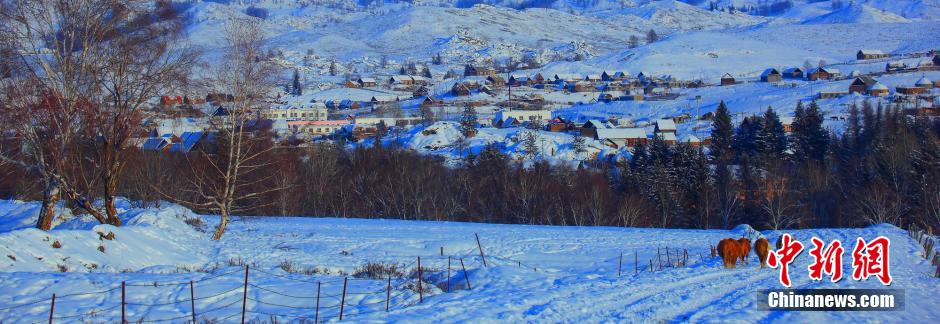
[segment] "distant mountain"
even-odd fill
[[[805,20],[803,24],[837,24],[860,23],[897,23],[910,22],[910,20],[890,12],[877,9],[867,5],[853,4],[827,14]]]

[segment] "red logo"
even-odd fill
[[[773,251],[769,251],[768,260],[767,259],[768,266],[775,268],[779,265],[781,270],[779,280],[781,284],[787,287],[791,287],[791,283],[788,271],[789,264],[792,263],[796,256],[800,254],[804,248],[803,244],[795,240],[788,234],[784,234],[781,240],[782,245],[780,250]]]
[[[862,238],[858,238],[855,248],[852,253],[853,263],[853,279],[858,281],[861,280],[867,280],[869,276],[874,276],[885,285],[890,285],[893,280],[890,274],[889,267],[889,249],[890,243],[889,239],[883,236],[880,236],[866,243]]]
[[[822,280],[823,273],[827,274],[831,276],[831,282],[835,283],[841,280],[843,275],[842,266],[842,259],[844,252],[844,248],[839,240],[833,240],[831,244],[823,251],[825,246],[824,242],[818,238],[814,237],[811,240],[814,246],[809,253],[814,259],[813,263],[808,266],[809,273],[809,277],[814,280]]]

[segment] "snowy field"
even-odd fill
[[[9,256],[0,260],[0,318],[9,323],[48,321],[51,294],[57,294],[54,322],[116,322],[121,316],[121,281],[125,282],[127,320],[189,322],[194,304],[199,321],[239,322],[246,275],[242,264],[249,264],[246,319],[269,323],[277,313],[279,322],[339,321],[344,276],[367,262],[396,263],[410,270],[421,256],[425,285],[440,284],[426,290],[422,301],[411,287],[417,280],[406,277],[389,280],[349,277],[342,320],[358,322],[688,322],[772,322],[871,321],[926,323],[940,316],[935,293],[940,289],[940,279],[932,277],[934,269],[922,256],[923,251],[903,230],[885,224],[862,229],[797,230],[789,232],[808,245],[810,236],[845,242],[882,235],[891,239],[892,287],[905,290],[906,310],[894,312],[771,312],[757,309],[757,289],[779,288],[777,269],[759,269],[754,257],[745,268],[723,270],[719,258],[709,258],[709,246],[726,237],[739,237],[747,233],[745,225],[732,230],[683,230],[595,227],[591,228],[323,218],[238,218],[220,242],[213,242],[189,219],[205,219],[204,228],[212,228],[215,218],[194,215],[183,208],[141,209],[127,208],[123,214],[128,226],[114,228],[76,219],[63,222],[47,234],[28,227],[39,208],[36,203],[0,201],[0,252]],[[848,278],[838,283],[810,281],[806,268],[812,259],[805,250],[790,268],[795,288],[886,288],[876,280],[857,282]],[[676,251],[689,251],[688,266],[658,268],[657,247],[674,262]],[[846,243],[845,272],[851,274],[851,243]],[[474,234],[479,234],[487,265],[480,258]],[[286,260],[303,271],[285,272],[282,264]],[[114,232],[114,240],[99,239],[97,232]],[[451,274],[447,277],[447,256],[452,257]],[[190,281],[194,282],[194,301],[190,301]],[[467,279],[459,264],[461,257],[467,269]],[[763,232],[772,241],[780,234]],[[622,276],[617,269],[623,252]],[[69,266],[69,272],[59,272],[62,264]],[[317,281],[321,296],[317,310]],[[390,297],[389,311],[385,312],[386,298]],[[453,291],[446,293],[448,277]],[[60,241],[58,250],[49,241]],[[657,271],[648,272],[651,261]]]

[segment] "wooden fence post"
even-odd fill
[[[448,292],[449,293],[451,289],[451,256],[448,256],[448,263],[447,282],[447,288],[446,292]]]
[[[53,293],[51,303],[49,314],[49,319],[48,323],[51,324],[52,324],[56,297],[55,293]]]
[[[668,249],[668,245],[666,248],[665,246],[665,253],[667,256],[667,263],[669,266],[673,266],[672,262],[671,261],[671,256]]]
[[[122,280],[121,289],[121,323],[123,324],[127,323],[125,314],[126,296],[126,282]]]
[[[339,319],[342,320],[344,311],[346,293],[347,289],[348,277],[344,277],[344,283],[343,290],[340,307]]]
[[[652,260],[653,259],[650,259],[649,264],[649,268],[650,270],[648,271],[653,272],[654,270]]]
[[[472,290],[471,282],[470,281],[466,268],[462,259],[463,258],[459,258],[460,261],[467,284],[468,290]]]
[[[245,267],[245,276],[243,290],[243,299],[242,310],[241,323],[244,324],[245,322],[246,309],[247,293],[248,281],[249,267],[247,264]]]
[[[622,265],[623,254],[621,251],[618,264],[618,277],[621,277]]]
[[[420,255],[417,260],[418,272],[417,285],[419,293],[419,303],[423,303],[423,298],[422,279],[422,275],[421,260]]]
[[[192,280],[190,282],[191,301],[192,319],[193,323],[198,323],[196,319],[196,310],[195,306],[194,289],[194,284]]]
[[[635,275],[638,274],[638,254],[636,250],[635,253]]]
[[[479,237],[477,233],[475,233],[476,240],[478,244],[478,247],[483,265],[485,267],[487,267],[487,262],[486,264],[484,253],[480,241]]]
[[[391,278],[391,273],[388,277],[387,282],[387,289],[386,308],[386,312],[390,311],[389,310],[390,300]]]
[[[662,264],[661,255],[658,250],[657,256],[658,260],[658,271],[662,271]]]
[[[318,324],[319,310],[320,299],[321,289],[321,282],[317,281],[317,292],[315,310],[315,320],[314,324]]]
[[[440,248],[440,256],[443,256],[444,254],[444,248],[442,245]]]

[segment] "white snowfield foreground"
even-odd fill
[[[851,279],[851,253],[856,237],[871,239],[883,234],[890,239],[892,288],[905,289],[905,310],[889,312],[771,312],[757,309],[757,290],[779,288],[777,269],[759,269],[754,255],[746,267],[724,270],[719,259],[708,257],[710,245],[725,237],[741,237],[746,231],[649,229],[597,227],[591,228],[325,218],[241,218],[234,222],[220,243],[183,222],[198,217],[180,206],[146,209],[125,209],[126,227],[97,226],[86,220],[68,220],[46,234],[28,226],[38,210],[37,204],[2,200],[0,210],[0,318],[5,323],[48,322],[52,295],[57,295],[53,317],[55,323],[119,323],[121,316],[122,281],[126,282],[124,311],[127,321],[159,321],[177,323],[191,322],[193,305],[198,321],[240,322],[244,295],[247,320],[271,322],[274,314],[280,322],[339,321],[341,300],[344,322],[500,322],[794,322],[893,322],[928,323],[940,317],[936,292],[940,290],[940,279],[933,278],[934,267],[922,257],[923,251],[903,230],[886,224],[862,229],[825,229],[788,231],[809,247],[812,235],[827,241],[839,239],[847,246],[843,265],[846,278],[837,283],[810,281],[806,268],[812,259],[805,250],[790,267],[795,288],[887,288],[875,279],[859,282]],[[423,298],[409,288],[417,282],[412,278],[370,280],[349,276],[344,299],[342,275],[367,262],[397,263],[411,270],[421,255],[425,292]],[[676,250],[689,253],[687,267],[669,267],[665,255],[667,246],[674,263]],[[279,265],[287,259],[297,269],[318,269],[319,274],[286,273]],[[474,233],[479,235],[488,266],[483,267]],[[114,240],[99,239],[97,232],[114,232]],[[658,270],[657,246],[663,257],[663,270]],[[240,264],[249,264],[248,287],[245,291],[245,267]],[[450,277],[447,273],[447,256],[452,257]],[[463,260],[469,278],[465,278],[459,260]],[[316,300],[318,281],[320,285],[319,307]],[[773,240],[779,233],[763,232]],[[448,277],[453,291],[446,293]],[[656,271],[648,272],[651,259]],[[206,217],[210,229],[214,218]],[[191,300],[190,280],[195,300]],[[62,247],[51,247],[56,240]]]

